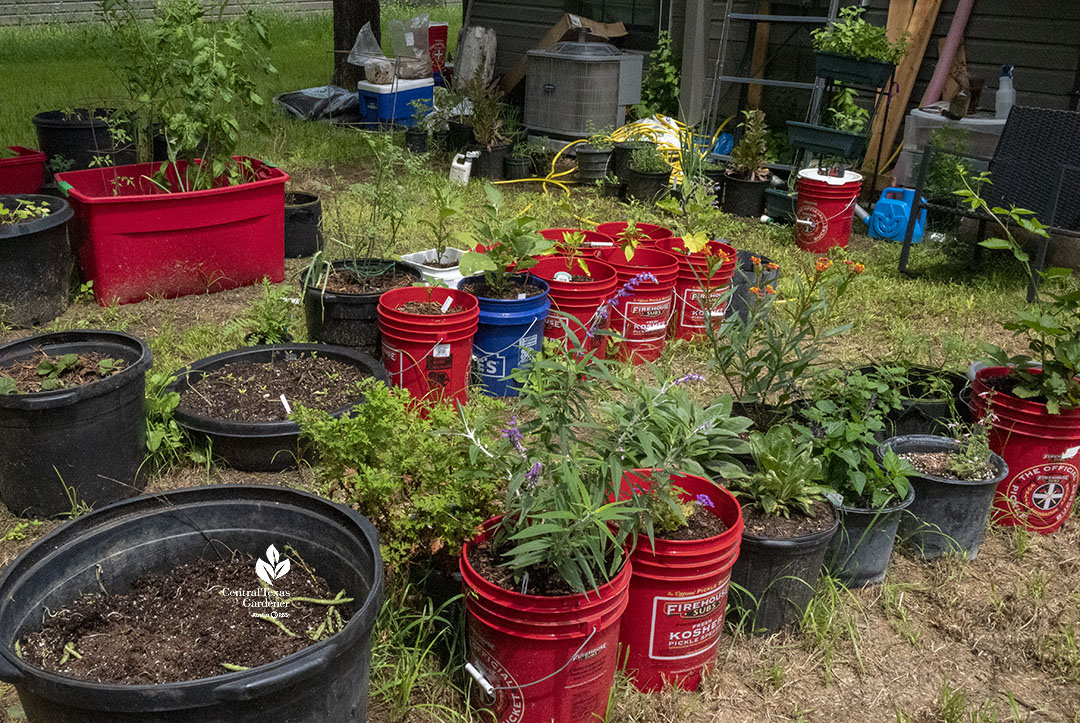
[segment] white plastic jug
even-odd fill
[[[467,185],[470,180],[472,161],[480,156],[479,151],[470,151],[464,154],[456,154],[452,161],[449,176],[450,182]]]

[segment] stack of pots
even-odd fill
[[[615,269],[620,286],[642,274],[651,273],[656,281],[645,281],[638,284],[635,291],[621,300],[610,310],[611,329],[623,337],[619,347],[619,358],[624,361],[656,361],[663,350],[673,309],[674,292],[680,263],[672,254],[653,248],[638,247],[628,262],[623,249],[617,247],[599,251],[598,258]]]
[[[467,400],[473,341],[478,327],[479,305],[475,296],[459,290],[435,287],[405,287],[385,292],[380,296],[377,309],[379,329],[382,336],[382,362],[390,376],[392,386],[408,389],[413,398],[425,402],[453,401],[464,404]],[[411,302],[432,302],[448,309],[455,306],[461,307],[461,311],[439,314],[421,314],[402,311],[399,307]]]
[[[984,419],[988,404],[992,413],[990,443],[992,451],[1003,458],[1010,472],[998,485],[991,515],[996,524],[1007,526],[1025,526],[1031,531],[1047,534],[1057,531],[1069,516],[1076,498],[1080,479],[1080,409],[1063,409],[1057,414],[1050,414],[1044,403],[1022,399],[994,388],[994,380],[1010,374],[1006,367],[986,367],[978,371],[973,382],[971,402],[974,419]]]
[[[643,692],[655,692],[673,684],[685,690],[695,690],[703,675],[714,667],[725,614],[731,571],[739,554],[743,528],[741,506],[730,492],[702,477],[672,475],[671,482],[682,490],[682,501],[696,501],[702,505],[695,514],[712,514],[724,522],[726,531],[706,539],[686,540],[654,539],[654,544],[641,534],[630,557],[632,572],[626,616],[640,624],[623,626],[619,639],[624,667],[632,674],[634,685]],[[637,474],[624,477],[624,494],[630,493],[625,484],[647,485],[646,470],[638,470]]]
[[[648,245],[663,239],[673,237],[674,233],[669,229],[658,225],[645,223],[636,223],[635,226],[638,233],[646,238],[640,243]],[[600,224],[596,228],[596,232],[618,240],[628,227],[628,222],[609,222]]]
[[[706,333],[706,311],[702,307],[702,300],[708,297],[709,323],[714,331],[718,329],[724,318],[730,292],[731,281],[735,273],[737,252],[731,245],[718,241],[710,241],[704,252],[688,253],[681,238],[674,237],[657,241],[657,248],[671,253],[678,258],[679,266],[675,289],[675,306],[674,323],[671,330],[673,338],[689,340]],[[711,273],[709,257],[724,256],[723,262]]]
[[[604,248],[616,245],[616,241],[614,237],[599,231],[591,231],[583,229],[565,228],[552,228],[539,231],[540,235],[547,239],[557,242],[557,244],[561,244],[565,236],[569,234],[580,234],[584,236],[585,240],[584,246],[591,248]]]
[[[588,331],[600,306],[614,296],[619,280],[616,270],[606,263],[593,259],[584,262],[563,256],[541,257],[528,273],[545,281],[550,288],[551,311],[545,320],[544,335],[546,339],[559,341],[565,346],[587,352],[594,351],[603,359],[606,351],[605,336],[589,336]],[[592,277],[589,281],[572,281],[573,275],[584,275]],[[597,323],[597,329],[607,329],[607,320]]]

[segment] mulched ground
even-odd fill
[[[178,409],[184,413],[214,419],[256,422],[288,420],[288,414],[279,398],[283,393],[292,408],[302,405],[309,408],[332,411],[363,400],[355,384],[369,375],[355,366],[315,354],[265,363],[237,362],[202,376],[183,392]]]
[[[239,555],[226,562],[203,559],[182,565],[164,574],[148,575],[135,581],[130,591],[122,595],[86,594],[47,618],[42,630],[21,636],[19,650],[25,661],[55,673],[98,682],[136,685],[176,682],[211,677],[229,672],[222,664],[253,667],[271,662],[316,643],[311,636],[325,623],[332,606],[294,601],[283,607],[244,607],[244,601],[279,601],[286,598],[238,597],[222,591],[260,589],[253,558]],[[292,569],[277,585],[292,598],[331,599],[337,595],[322,578],[312,575],[294,560]],[[289,615],[278,619],[293,635],[253,615],[273,612]],[[335,605],[344,624],[351,617],[353,605]]]
[[[43,391],[42,382],[48,377],[38,374],[38,367],[41,362],[46,360],[55,362],[58,356],[52,356],[41,354],[5,367],[0,375],[14,380],[19,393],[34,393]],[[114,373],[102,374],[97,365],[107,357],[96,352],[78,354],[78,360],[75,365],[66,369],[56,377],[61,383],[60,388],[76,387],[96,381]],[[116,360],[117,364],[123,365],[122,360]]]

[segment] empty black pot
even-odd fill
[[[318,277],[311,279],[306,272],[300,277],[304,288],[304,305],[306,326],[309,340],[353,348],[381,360],[381,337],[378,326],[377,304],[382,292],[357,294],[323,291]],[[331,266],[337,270],[354,270],[371,275],[392,274],[406,276],[410,279],[409,283],[420,281],[423,275],[420,271],[402,262],[388,259],[360,259],[355,262],[348,260],[335,261]]]
[[[69,331],[29,337],[0,346],[0,369],[20,360],[75,353],[98,353],[103,357],[125,361],[119,372],[78,387],[32,393],[0,395],[0,500],[17,516],[53,517],[71,511],[75,501],[96,507],[139,494],[146,484],[145,476],[139,472],[146,456],[144,399],[146,370],[152,365],[152,354],[146,342],[128,334],[110,331]]]
[[[814,594],[827,549],[839,525],[838,519],[826,530],[795,538],[781,539],[763,538],[744,532],[739,556],[732,568],[730,598],[751,633],[769,635],[802,618]]]
[[[29,723],[261,723],[265,721],[362,723],[366,721],[372,629],[380,606],[384,580],[377,533],[369,521],[353,510],[308,493],[264,485],[220,485],[177,490],[120,502],[69,522],[37,542],[6,569],[0,579],[0,679],[15,685]],[[356,600],[353,615],[340,633],[280,659],[251,669],[193,681],[153,685],[104,684],[57,675],[29,665],[13,652],[14,643],[25,632],[40,629],[44,612],[59,609],[86,592],[124,593],[137,577],[166,571],[197,558],[226,559],[236,551],[260,558],[271,544],[283,552],[288,545],[335,590],[343,589]],[[260,587],[252,565],[251,588]],[[305,574],[296,564],[287,575]]]
[[[185,411],[182,400],[175,413],[176,422],[190,433],[210,441],[213,454],[231,467],[247,471],[279,471],[292,468],[305,456],[299,442],[300,427],[291,420],[253,422],[211,418]],[[368,355],[349,348],[322,344],[283,344],[268,346],[254,346],[226,352],[202,359],[177,372],[176,379],[167,390],[183,394],[205,374],[216,371],[238,362],[267,363],[295,356],[317,354],[320,358],[333,359],[356,367],[389,385],[389,376],[381,364]],[[332,416],[338,417],[350,411],[354,404],[331,412]]]
[[[833,538],[826,556],[830,570],[848,587],[859,588],[882,582],[893,550],[898,524],[916,496],[914,487],[910,486],[904,499],[876,510],[837,504],[836,508],[840,521],[839,530]]]
[[[321,227],[321,201],[317,195],[300,192],[290,192],[285,195],[285,228],[284,254],[286,258],[304,258],[312,256],[322,248],[323,242]]]
[[[992,453],[990,460],[995,472],[989,479],[970,481],[953,480],[921,473],[910,479],[915,492],[915,500],[901,518],[897,534],[900,544],[925,560],[935,559],[947,553],[961,553],[969,560],[975,560],[984,537],[991,506],[998,484],[1009,475],[1008,467],[1002,458]],[[949,438],[929,435],[905,435],[886,440],[877,450],[879,460],[890,449],[899,455],[916,452],[947,452],[959,449],[959,443]]]
[[[69,306],[71,265],[71,254],[65,226],[74,213],[66,200],[49,195],[0,195],[0,205],[12,211],[23,202],[46,207],[51,210],[47,216],[14,224],[0,224],[0,319],[9,326],[30,327],[49,322],[61,314]]]

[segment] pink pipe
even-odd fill
[[[933,75],[925,92],[920,105],[926,106],[938,101],[952,65],[958,48],[963,39],[963,35],[973,7],[975,0],[960,0],[949,29],[945,44],[942,49]]]

